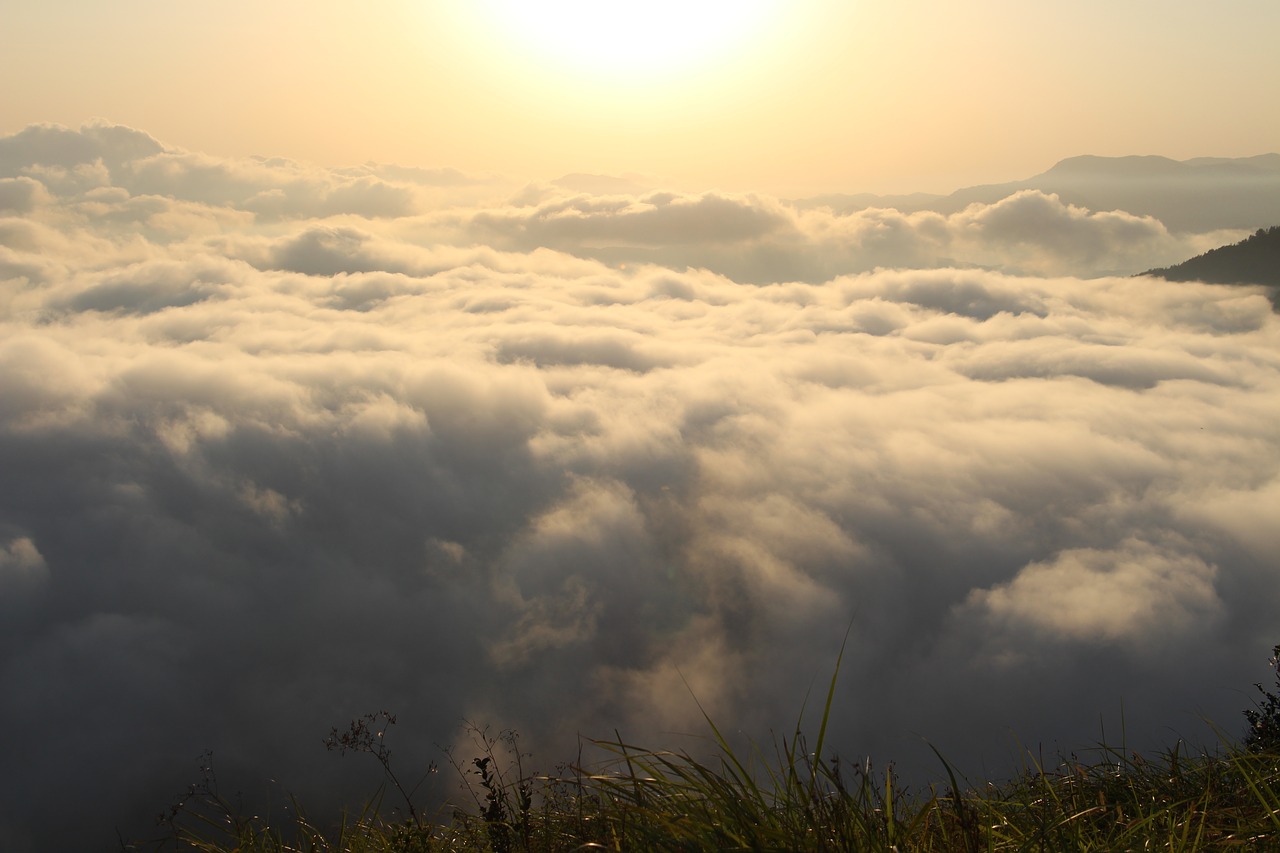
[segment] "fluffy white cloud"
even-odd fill
[[[1149,220],[1091,218],[1042,196],[1017,196],[1066,236],[1025,233],[1000,205],[948,217],[870,212],[860,218],[803,214],[759,197],[576,198],[558,207],[450,208],[389,222],[353,215],[264,224],[242,191],[166,200],[210,227],[183,233],[110,216],[145,198],[112,182],[72,196],[58,189],[0,223],[0,471],[0,590],[19,590],[24,606],[0,611],[0,726],[61,734],[16,740],[0,777],[0,837],[79,848],[143,821],[189,781],[192,755],[212,747],[232,785],[272,778],[317,806],[367,792],[315,744],[331,725],[384,706],[401,714],[397,760],[426,763],[466,718],[518,727],[545,767],[566,757],[579,732],[672,746],[670,731],[700,730],[686,682],[726,729],[758,736],[792,725],[806,688],[828,675],[841,635],[854,623],[831,736],[843,755],[874,754],[920,776],[935,769],[920,733],[962,766],[999,766],[1010,731],[1074,744],[1095,739],[1097,715],[1125,709],[1130,746],[1163,743],[1168,726],[1195,736],[1201,711],[1229,728],[1275,636],[1274,500],[1280,477],[1280,323],[1259,291],[1119,278],[1028,277],[975,269],[895,270],[745,283],[699,264],[615,264],[552,249],[623,240],[656,253],[727,259],[745,245],[790,246],[779,270],[815,246],[855,245],[1020,246],[1100,257],[1124,250],[1096,236],[1115,226],[1159,233]],[[44,165],[71,168],[90,156],[56,133]],[[68,800],[82,804],[79,827],[58,820]],[[227,164],[200,173],[199,181],[222,181]]]
[[[27,213],[37,206],[49,201],[50,197],[43,184],[29,177],[19,177],[15,178],[0,178],[0,211],[19,213]]]
[[[1085,548],[1065,550],[1047,562],[1031,563],[1007,583],[971,594],[967,606],[980,610],[982,622],[1004,625],[1023,636],[1007,650],[1012,655],[1035,644],[1027,644],[1026,633],[1047,635],[1055,639],[1107,643],[1127,641],[1156,646],[1168,635],[1176,636],[1189,631],[1210,631],[1223,606],[1214,588],[1218,569],[1180,548],[1162,549],[1145,542],[1127,539],[1112,550]]]
[[[978,266],[1032,274],[1095,276],[1114,273],[1127,274],[1180,260],[1243,235],[1233,232],[1173,235],[1157,219],[1116,211],[1097,213],[1064,203],[1055,195],[1025,189],[993,204],[975,204],[948,216],[924,210],[912,213],[874,208],[839,214],[825,208],[801,210],[765,196],[650,192],[633,195],[565,195],[547,187],[534,199],[518,196],[514,205],[463,216],[463,232],[474,239],[520,249],[547,246],[613,263],[649,262],[678,267],[706,267],[742,282],[763,283],[798,280],[818,283],[837,275],[888,267]]]
[[[362,167],[324,170],[281,158],[224,159],[168,147],[143,132],[122,126],[94,123],[75,130],[54,125],[32,126],[0,140],[0,181],[0,207],[22,204],[26,210],[36,197],[27,181],[37,181],[43,189],[65,199],[92,194],[94,190],[109,187],[123,192],[123,198],[161,199],[235,209],[267,220],[348,214],[370,217],[394,217],[415,213],[432,200],[470,195],[494,180],[487,176],[469,176],[451,169],[431,170],[370,163]]]

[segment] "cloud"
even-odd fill
[[[162,199],[237,210],[267,220],[325,216],[398,217],[420,211],[428,202],[481,190],[493,181],[493,177],[469,176],[455,170],[427,170],[371,163],[361,167],[324,170],[281,158],[219,158],[166,146],[139,130],[97,122],[76,130],[54,125],[32,126],[0,140],[0,180],[10,181],[8,189],[0,189],[0,201],[19,192],[15,180],[34,180],[57,197],[72,198],[105,187],[113,187],[129,196]]]
[[[1127,539],[1113,550],[1069,549],[1054,556],[1050,561],[1029,564],[1009,582],[972,593],[965,606],[982,611],[980,618],[986,624],[1003,625],[1021,641],[1009,645],[1008,653],[1014,654],[1036,635],[1077,642],[1114,643],[1127,640],[1159,648],[1164,636],[1209,629],[1222,612],[1222,603],[1214,589],[1218,568],[1177,550],[1169,552],[1145,542]]]
[[[894,759],[914,779],[937,773],[924,736],[963,769],[1010,768],[1009,733],[1074,745],[1096,741],[1098,716],[1124,712],[1132,749],[1166,745],[1170,729],[1202,737],[1201,712],[1230,730],[1272,644],[1278,597],[1271,568],[1280,473],[1280,323],[1261,291],[1110,277],[1035,277],[974,268],[898,269],[744,282],[708,265],[596,260],[584,243],[623,241],[658,256],[730,258],[744,246],[786,247],[778,271],[815,246],[948,246],[967,241],[997,255],[1032,238],[998,214],[815,216],[754,196],[573,197],[558,207],[449,205],[397,219],[343,214],[270,221],[236,202],[134,194],[105,164],[107,185],[46,198],[0,221],[7,296],[0,303],[0,688],[0,726],[57,735],[16,739],[0,774],[0,837],[10,849],[78,849],[137,832],[193,779],[195,755],[212,747],[220,775],[257,804],[290,790],[316,812],[364,797],[378,780],[318,748],[328,728],[382,706],[400,714],[396,760],[423,767],[459,735],[461,719],[519,728],[543,770],[576,753],[578,734],[699,750],[700,704],[735,738],[790,728],[810,686],[829,677],[841,636],[853,623],[829,738],[842,755]],[[1065,258],[1113,224],[1025,195],[1065,236],[1036,238]],[[111,215],[153,198],[209,226],[186,234]],[[57,135],[49,167],[76,168],[79,148]],[[58,818],[77,802],[75,826]]]
[[[345,213],[374,217],[407,215],[415,210],[414,195],[409,186],[389,183],[369,174],[359,175],[318,172],[296,163],[279,159],[230,161],[184,152],[167,152],[131,162],[117,183],[136,194],[167,196],[209,204],[236,206],[266,217],[324,216]]]
[[[1172,234],[1158,219],[1116,211],[1095,212],[1063,202],[1057,195],[1025,189],[992,204],[976,203],[954,214],[873,209],[840,214],[828,208],[802,209],[765,195],[713,193],[692,194],[646,189],[629,180],[572,174],[550,184],[531,185],[499,202],[504,182],[492,176],[373,163],[342,169],[320,169],[282,158],[219,158],[166,146],[143,132],[99,122],[74,130],[57,126],[33,126],[0,141],[0,202],[24,214],[48,194],[71,202],[86,216],[116,221],[123,229],[152,229],[147,235],[168,242],[193,233],[237,233],[245,228],[245,216],[266,222],[352,216],[332,229],[375,227],[384,237],[458,245],[481,245],[518,252],[547,248],[615,265],[650,263],[675,268],[706,268],[743,283],[822,282],[837,276],[883,268],[980,267],[1028,274],[1092,276],[1133,273],[1178,261],[1245,235],[1232,231]]]
[[[0,139],[0,175],[13,178],[30,169],[59,169],[67,171],[100,162],[110,169],[137,160],[159,155],[167,149],[148,134],[123,126],[95,123],[86,125],[78,131],[55,125],[32,125],[15,134]]]
[[[42,184],[28,177],[0,178],[0,211],[16,213],[29,213],[37,206],[49,201],[49,195]]]
[[[517,233],[532,246],[567,242],[584,243],[618,241],[661,246],[690,243],[700,244],[742,241],[772,233],[786,223],[785,212],[769,209],[765,200],[750,197],[734,198],[711,193],[695,197],[660,191],[633,199],[627,196],[575,196],[542,204],[531,211],[486,212],[476,215],[475,224],[499,233]]]
[[[6,621],[23,619],[22,611],[32,605],[30,600],[48,581],[48,569],[44,559],[29,537],[20,537],[0,546],[0,600],[3,604]]]
[[[838,275],[889,267],[978,266],[1041,275],[1082,275],[1127,274],[1151,268],[1161,259],[1189,257],[1228,240],[1235,232],[1173,235],[1157,219],[1117,211],[1094,212],[1064,203],[1057,196],[1026,189],[993,204],[976,204],[948,216],[928,211],[909,213],[875,208],[840,214],[825,208],[798,210],[775,199],[751,195],[644,193],[633,195],[565,195],[548,186],[535,195],[526,190],[512,206],[471,214],[462,227],[475,239],[524,250],[544,246],[614,263],[649,262],[678,267],[705,267],[743,282],[769,283],[793,280],[820,282]]]
[[[991,205],[974,204],[950,218],[950,223],[977,255],[986,247],[1030,272],[1052,274],[1072,269],[1096,271],[1130,271],[1148,258],[1183,249],[1159,220],[1149,216],[1135,216],[1121,211],[1095,212],[1062,202],[1056,194],[1047,194],[1034,190],[1023,190]]]

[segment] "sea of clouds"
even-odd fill
[[[1106,736],[1140,750],[1213,737],[1204,719],[1236,733],[1278,634],[1280,527],[1280,324],[1262,291],[1111,276],[1180,261],[1233,235],[1172,233],[1154,218],[1083,210],[1032,190],[954,214],[804,210],[770,196],[649,190],[590,194],[559,183],[516,185],[496,176],[378,165],[334,171],[278,159],[228,160],[175,149],[131,128],[96,123],[77,130],[43,125],[0,139],[0,731],[0,849],[98,849],[151,831],[150,819],[198,778],[197,756],[211,748],[223,792],[240,791],[253,808],[281,808],[290,792],[319,810],[372,793],[378,767],[323,751],[329,728],[383,707],[400,715],[391,743],[407,775],[470,749],[464,722],[518,730],[537,770],[576,759],[580,736],[705,750],[703,708],[725,731],[766,743],[820,701],[849,628],[829,739],[844,757],[894,761],[921,785],[941,772],[929,743],[974,777],[1011,772],[1023,751],[1085,748]]]

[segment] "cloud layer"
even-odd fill
[[[657,192],[615,196],[569,195],[553,186],[542,199],[534,187],[515,199],[526,203],[470,214],[461,230],[468,238],[519,250],[548,246],[608,262],[639,262],[708,268],[744,283],[769,283],[796,280],[818,283],[839,275],[890,267],[976,266],[1030,274],[1095,276],[1112,273],[1126,274],[1152,268],[1151,258],[1192,256],[1219,244],[1237,232],[1172,235],[1158,219],[1115,211],[1098,213],[1062,202],[1057,195],[1024,189],[992,204],[974,204],[950,216],[926,210],[910,213],[874,208],[839,215],[828,208],[801,210],[769,197]]]
[[[289,790],[320,804],[368,793],[376,777],[319,749],[329,727],[383,706],[400,714],[400,756],[423,766],[470,721],[519,728],[543,769],[573,756],[579,734],[699,749],[700,703],[728,730],[759,738],[793,725],[807,689],[829,677],[844,629],[852,622],[832,738],[842,755],[893,759],[923,779],[934,770],[924,738],[972,774],[1012,767],[1019,737],[1086,746],[1123,710],[1131,748],[1202,734],[1201,713],[1232,729],[1274,638],[1280,522],[1280,323],[1259,291],[1088,275],[1184,248],[1155,219],[1083,211],[1031,192],[952,215],[800,212],[770,198],[652,192],[596,196],[532,186],[511,197],[494,179],[383,167],[328,173],[284,161],[230,162],[174,150],[126,127],[80,129],[34,128],[0,142],[0,448],[0,725],[15,733],[0,775],[0,845],[9,850],[85,847],[135,830],[191,781],[198,752],[212,747],[221,775],[259,803]],[[74,828],[60,820],[70,801],[86,819]],[[990,269],[931,266],[942,255]]]

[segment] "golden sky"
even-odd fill
[[[567,172],[641,173],[686,189],[797,191],[944,191],[977,182],[1027,177],[1073,154],[1161,154],[1173,157],[1251,155],[1280,149],[1280,112],[1272,107],[1280,66],[1273,35],[1280,30],[1280,5],[1271,0],[1210,4],[1194,0],[1067,3],[813,0],[730,2],[618,2],[485,0],[212,2],[50,0],[9,5],[0,39],[0,73],[11,83],[0,107],[0,132],[47,120],[75,126],[95,117],[130,124],[174,144],[218,154],[282,155],[333,165],[376,160],[551,178]]]

